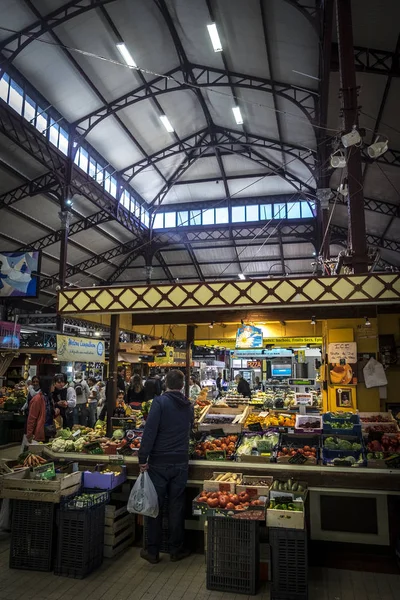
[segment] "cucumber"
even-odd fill
[[[284,482],[283,487],[283,491],[287,491],[288,490],[288,486],[287,482]]]
[[[292,484],[291,491],[297,491],[298,489],[298,482],[295,482]]]
[[[290,491],[292,489],[293,481],[291,478],[289,478],[287,484],[287,489]]]
[[[302,485],[298,485],[297,491],[299,492],[303,492],[305,491],[303,486]]]
[[[279,490],[279,480],[275,480],[272,487],[273,490]]]

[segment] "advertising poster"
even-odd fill
[[[20,333],[21,327],[20,325],[16,325],[12,322],[0,321],[0,349],[19,349],[20,345]]]
[[[357,358],[357,346],[356,342],[340,342],[336,343],[330,343],[328,346],[328,355],[330,382],[336,385],[342,385],[357,384],[358,380]]]
[[[262,329],[249,325],[243,325],[238,329],[236,339],[236,349],[246,349],[250,348],[255,349],[263,347],[263,336]]]
[[[0,298],[25,297],[37,297],[39,288],[39,284],[38,275],[40,271],[40,251],[28,251],[26,252],[0,252]]]
[[[57,356],[60,361],[69,362],[94,362],[105,363],[105,344],[104,340],[88,338],[83,338],[57,334]]]

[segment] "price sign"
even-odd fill
[[[119,455],[117,454],[115,455],[109,455],[109,463],[117,464],[120,465],[124,463],[124,459],[123,455]]]
[[[288,460],[288,463],[293,464],[299,464],[299,465],[303,464],[307,461],[307,457],[302,454],[298,452]]]
[[[47,463],[34,468],[33,470],[34,474],[34,479],[49,480],[55,479],[55,467],[54,462],[50,462],[52,463]]]
[[[99,442],[90,442],[92,443],[85,444],[84,449],[86,453],[94,455],[99,454],[104,454],[103,450],[100,445]]]
[[[77,429],[74,433],[73,431],[72,437],[74,438],[78,438],[80,436],[81,432],[80,428],[78,431]]]
[[[226,458],[226,454],[225,450],[213,451],[207,450],[206,453],[206,459],[209,460],[225,460]]]
[[[311,393],[296,393],[295,396],[295,400],[297,405],[307,405],[311,406],[313,402],[313,397]]]
[[[256,432],[262,432],[263,430],[263,428],[260,422],[256,422],[248,425],[248,427],[249,431]]]

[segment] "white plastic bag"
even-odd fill
[[[135,513],[145,516],[156,518],[159,512],[158,499],[157,493],[148,473],[145,472],[140,474],[134,486],[131,491],[128,502],[127,507],[128,512]]]
[[[382,364],[377,361],[371,357],[366,365],[363,370],[366,388],[379,387],[387,385],[387,378]]]

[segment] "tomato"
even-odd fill
[[[219,500],[219,505],[221,508],[225,508],[227,506],[228,502],[228,497],[225,495],[220,495]]]
[[[307,446],[303,446],[305,447],[303,448],[305,452],[310,452],[311,450],[310,446],[306,445]]]
[[[283,447],[282,450],[282,452],[286,454],[287,452],[288,454],[288,448],[287,447]]]
[[[297,452],[294,450],[292,450],[290,454],[292,455],[290,456],[295,456]]]
[[[239,504],[235,506],[235,509],[238,510],[244,510],[244,508],[242,504]]]
[[[207,503],[207,498],[204,496],[200,496],[198,500],[199,503]]]
[[[245,492],[243,492],[239,494],[239,499],[241,503],[244,502],[248,502],[249,500],[249,495]]]
[[[297,450],[299,452],[297,453],[304,454],[304,449],[301,449],[301,448]]]
[[[207,501],[207,503],[210,508],[214,508],[218,507],[219,502],[218,499],[219,498],[209,498]]]
[[[239,498],[236,494],[232,494],[234,495],[231,495],[231,502],[235,505],[239,504]]]
[[[245,502],[244,501],[243,506],[247,508],[249,505],[250,507],[250,503],[249,502]]]
[[[235,505],[233,503],[229,502],[228,504],[227,502],[226,508],[230,510],[234,510],[235,509]]]
[[[220,497],[218,496],[220,495],[216,492],[212,492],[214,493],[211,493],[210,498],[213,499]]]
[[[215,446],[220,447],[221,445],[221,441],[219,440],[215,440]]]
[[[222,443],[221,446],[221,450],[225,450],[227,449],[227,445],[224,443]]]

